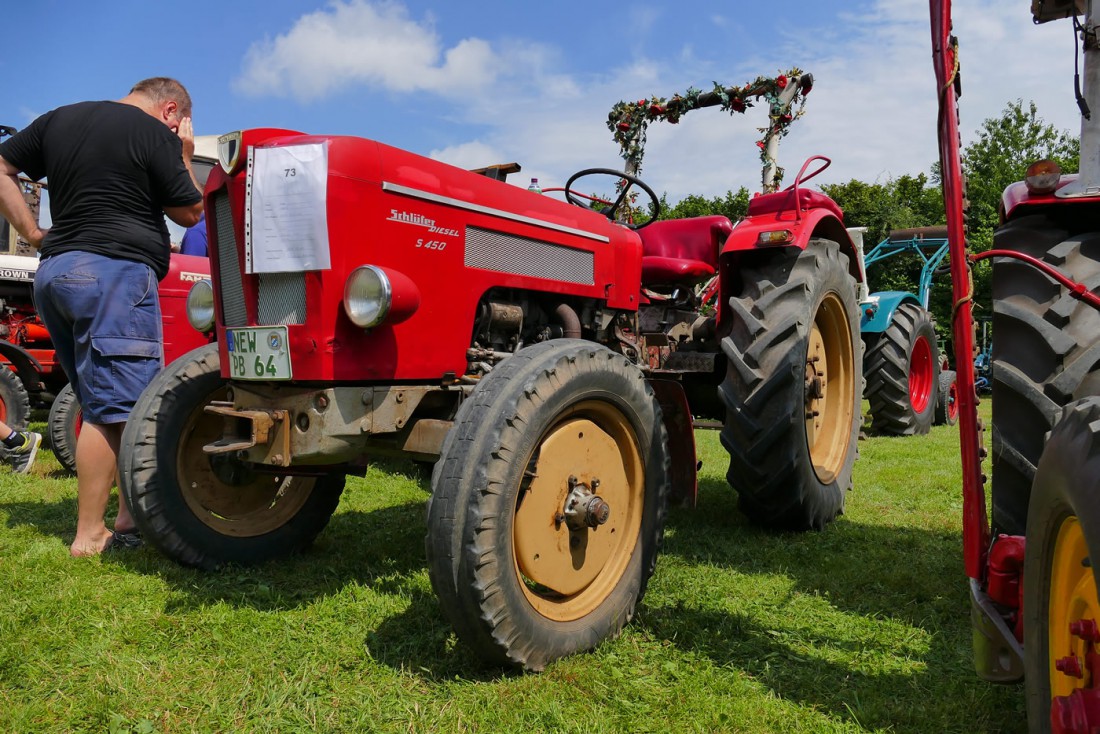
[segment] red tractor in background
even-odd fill
[[[33,283],[39,260],[33,251],[7,229],[6,222],[0,220],[10,235],[1,244],[17,254],[0,254],[0,367],[0,420],[17,427],[26,426],[32,407],[49,407],[48,427],[52,450],[64,469],[75,472],[75,444],[80,425],[80,412],[61,366],[56,360],[48,332],[36,313],[33,298]],[[164,356],[167,363],[210,341],[211,335],[198,332],[187,323],[185,308],[187,295],[195,282],[209,278],[208,258],[173,254],[168,274],[159,286],[163,322]],[[194,172],[202,184],[216,162],[216,136],[200,136],[196,141]],[[46,185],[20,179],[33,211],[37,212]],[[0,135],[15,134],[14,128],[1,127]]]
[[[1002,683],[1026,679],[1029,731],[1087,734],[1100,729],[1100,611],[1094,555],[1100,560],[1100,301],[1100,97],[1100,59],[1093,2],[1082,0],[1032,0],[1032,14],[1037,23],[1071,17],[1083,41],[1085,87],[1078,101],[1083,113],[1080,173],[1064,176],[1051,160],[1029,166],[1025,181],[1011,185],[1003,194],[1003,223],[995,233],[992,250],[968,258],[965,247],[964,197],[957,110],[960,89],[957,40],[951,34],[951,0],[930,0],[933,58],[940,94],[939,135],[955,306],[953,329],[958,375],[964,494],[964,556],[971,589],[976,669],[983,678]],[[990,521],[985,506],[982,435],[976,411],[972,293],[969,263],[993,257],[994,341],[992,355],[993,454]]]
[[[258,128],[224,136],[205,194],[213,283],[196,285],[189,304],[191,322],[213,326],[218,340],[167,367],[142,395],[125,430],[120,455],[120,486],[146,539],[177,562],[202,567],[259,562],[307,547],[327,525],[350,473],[361,472],[368,457],[388,454],[434,462],[426,544],[431,582],[459,637],[486,660],[534,669],[615,635],[632,616],[656,562],[669,496],[693,504],[697,470],[693,426],[719,428],[730,457],[728,477],[746,514],[759,524],[798,529],[822,528],[842,511],[856,453],[861,377],[854,249],[835,202],[807,188],[810,160],[787,189],[758,196],[737,226],[721,215],[631,226],[617,221],[634,188],[659,201],[637,176],[612,170],[618,198],[596,212],[575,185],[582,176],[610,173],[592,168],[570,177],[564,202],[506,183],[502,165],[471,172],[366,139]],[[717,306],[703,306],[698,286],[716,277]]]

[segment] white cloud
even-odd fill
[[[361,0],[334,0],[328,8],[302,16],[287,33],[252,45],[247,51],[242,72],[234,82],[236,90],[249,95],[289,96],[302,101],[316,100],[354,84],[362,84],[399,92],[428,91],[443,95],[463,95],[491,84],[497,75],[500,62],[486,41],[466,38],[447,50],[443,48],[430,20],[418,22],[410,18],[406,7],[396,3]]]
[[[257,94],[290,94],[301,99],[312,99],[358,83],[400,92],[429,92],[441,95],[440,118],[475,128],[466,137],[450,135],[442,123],[432,156],[468,168],[516,160],[525,170],[514,181],[524,186],[535,175],[545,187],[560,186],[574,170],[592,167],[622,167],[618,152],[605,125],[611,107],[618,100],[671,95],[691,87],[709,88],[713,79],[731,85],[798,66],[814,74],[817,83],[806,104],[806,114],[783,140],[779,156],[790,182],[805,158],[818,153],[830,157],[834,165],[814,182],[876,181],[928,172],[937,158],[935,81],[932,67],[927,3],[922,0],[868,0],[835,17],[835,25],[811,29],[789,23],[770,30],[768,50],[748,56],[737,46],[672,48],[639,40],[639,51],[615,69],[569,73],[570,48],[538,45],[520,37],[493,41],[471,38],[444,49],[430,19],[414,21],[402,6],[361,0],[338,0],[325,10],[301,17],[288,32],[251,48],[238,86]],[[1024,4],[974,0],[955,4],[955,32],[960,38],[964,95],[961,102],[964,142],[970,141],[982,120],[999,117],[1009,100],[1035,100],[1045,121],[1076,133],[1079,123],[1073,100],[1071,29],[1065,21],[1035,27]],[[689,194],[719,195],[742,186],[758,191],[761,167],[755,142],[765,121],[763,109],[732,117],[716,110],[696,110],[678,125],[652,124],[642,178],[673,202]],[[660,28],[651,10],[643,7],[629,16],[634,29]]]

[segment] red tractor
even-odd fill
[[[1003,223],[995,234],[992,251],[966,257],[957,107],[959,70],[956,39],[951,35],[950,0],[930,0],[934,62],[940,93],[939,136],[945,200],[948,218],[955,311],[953,327],[958,377],[964,492],[964,551],[972,598],[976,667],[983,678],[1004,683],[1026,678],[1029,731],[1085,734],[1100,729],[1100,613],[1093,554],[1100,558],[1100,327],[1100,161],[1100,141],[1100,56],[1091,1],[1032,0],[1032,12],[1036,23],[1071,17],[1083,40],[1085,89],[1078,99],[1083,113],[1080,173],[1065,176],[1051,160],[1030,165],[1024,181],[1012,185],[1003,193]],[[969,262],[993,257],[994,341],[992,355],[993,435],[991,521],[986,512],[981,460],[985,455],[976,407]]]
[[[616,220],[633,189],[659,200],[637,176],[599,169],[580,171],[564,187],[568,203],[508,184],[501,165],[471,172],[366,139],[259,128],[222,136],[219,163],[205,189],[213,281],[195,286],[189,301],[191,322],[214,327],[218,341],[170,365],[143,394],[125,430],[120,457],[121,487],[146,538],[173,560],[200,567],[255,563],[303,549],[321,533],[337,506],[348,473],[362,472],[367,457],[393,455],[435,463],[427,519],[427,558],[432,584],[459,637],[487,660],[534,669],[614,635],[631,618],[656,563],[669,497],[694,503],[697,465],[693,426],[719,427],[730,458],[728,478],[749,518],[768,526],[820,530],[842,511],[856,453],[861,379],[855,257],[837,204],[804,185],[827,161],[783,191],[759,196],[737,227],[721,215],[627,226]],[[615,201],[595,212],[577,189],[578,178],[607,173],[621,185]],[[698,286],[717,276],[718,307],[703,308]]]

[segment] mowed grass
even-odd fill
[[[1022,691],[980,682],[972,672],[968,594],[961,556],[961,495],[957,429],[941,427],[924,437],[864,439],[845,515],[820,534],[775,534],[747,525],[724,478],[726,461],[715,432],[697,433],[703,465],[698,508],[673,508],[658,569],[634,620],[619,638],[533,675],[487,667],[453,636],[432,593],[424,561],[424,507],[429,487],[427,474],[404,462],[374,466],[363,479],[350,479],[340,508],[309,554],[265,567],[206,573],[180,567],[149,549],[74,562],[66,553],[76,523],[75,483],[46,451],[28,478],[0,469],[0,732],[359,731],[414,732],[1009,732],[1025,730]]]

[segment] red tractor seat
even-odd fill
[[[684,219],[660,220],[638,230],[643,244],[642,271],[642,283],[647,286],[662,285],[693,285],[704,281],[716,274],[720,248],[734,228],[731,222],[726,216],[713,215]]]
[[[748,217],[794,209],[794,189],[756,196],[750,200],[747,212]],[[830,211],[843,221],[843,213],[839,206],[829,197],[818,191],[810,189],[798,189],[799,201],[802,210],[818,208],[824,208]]]

